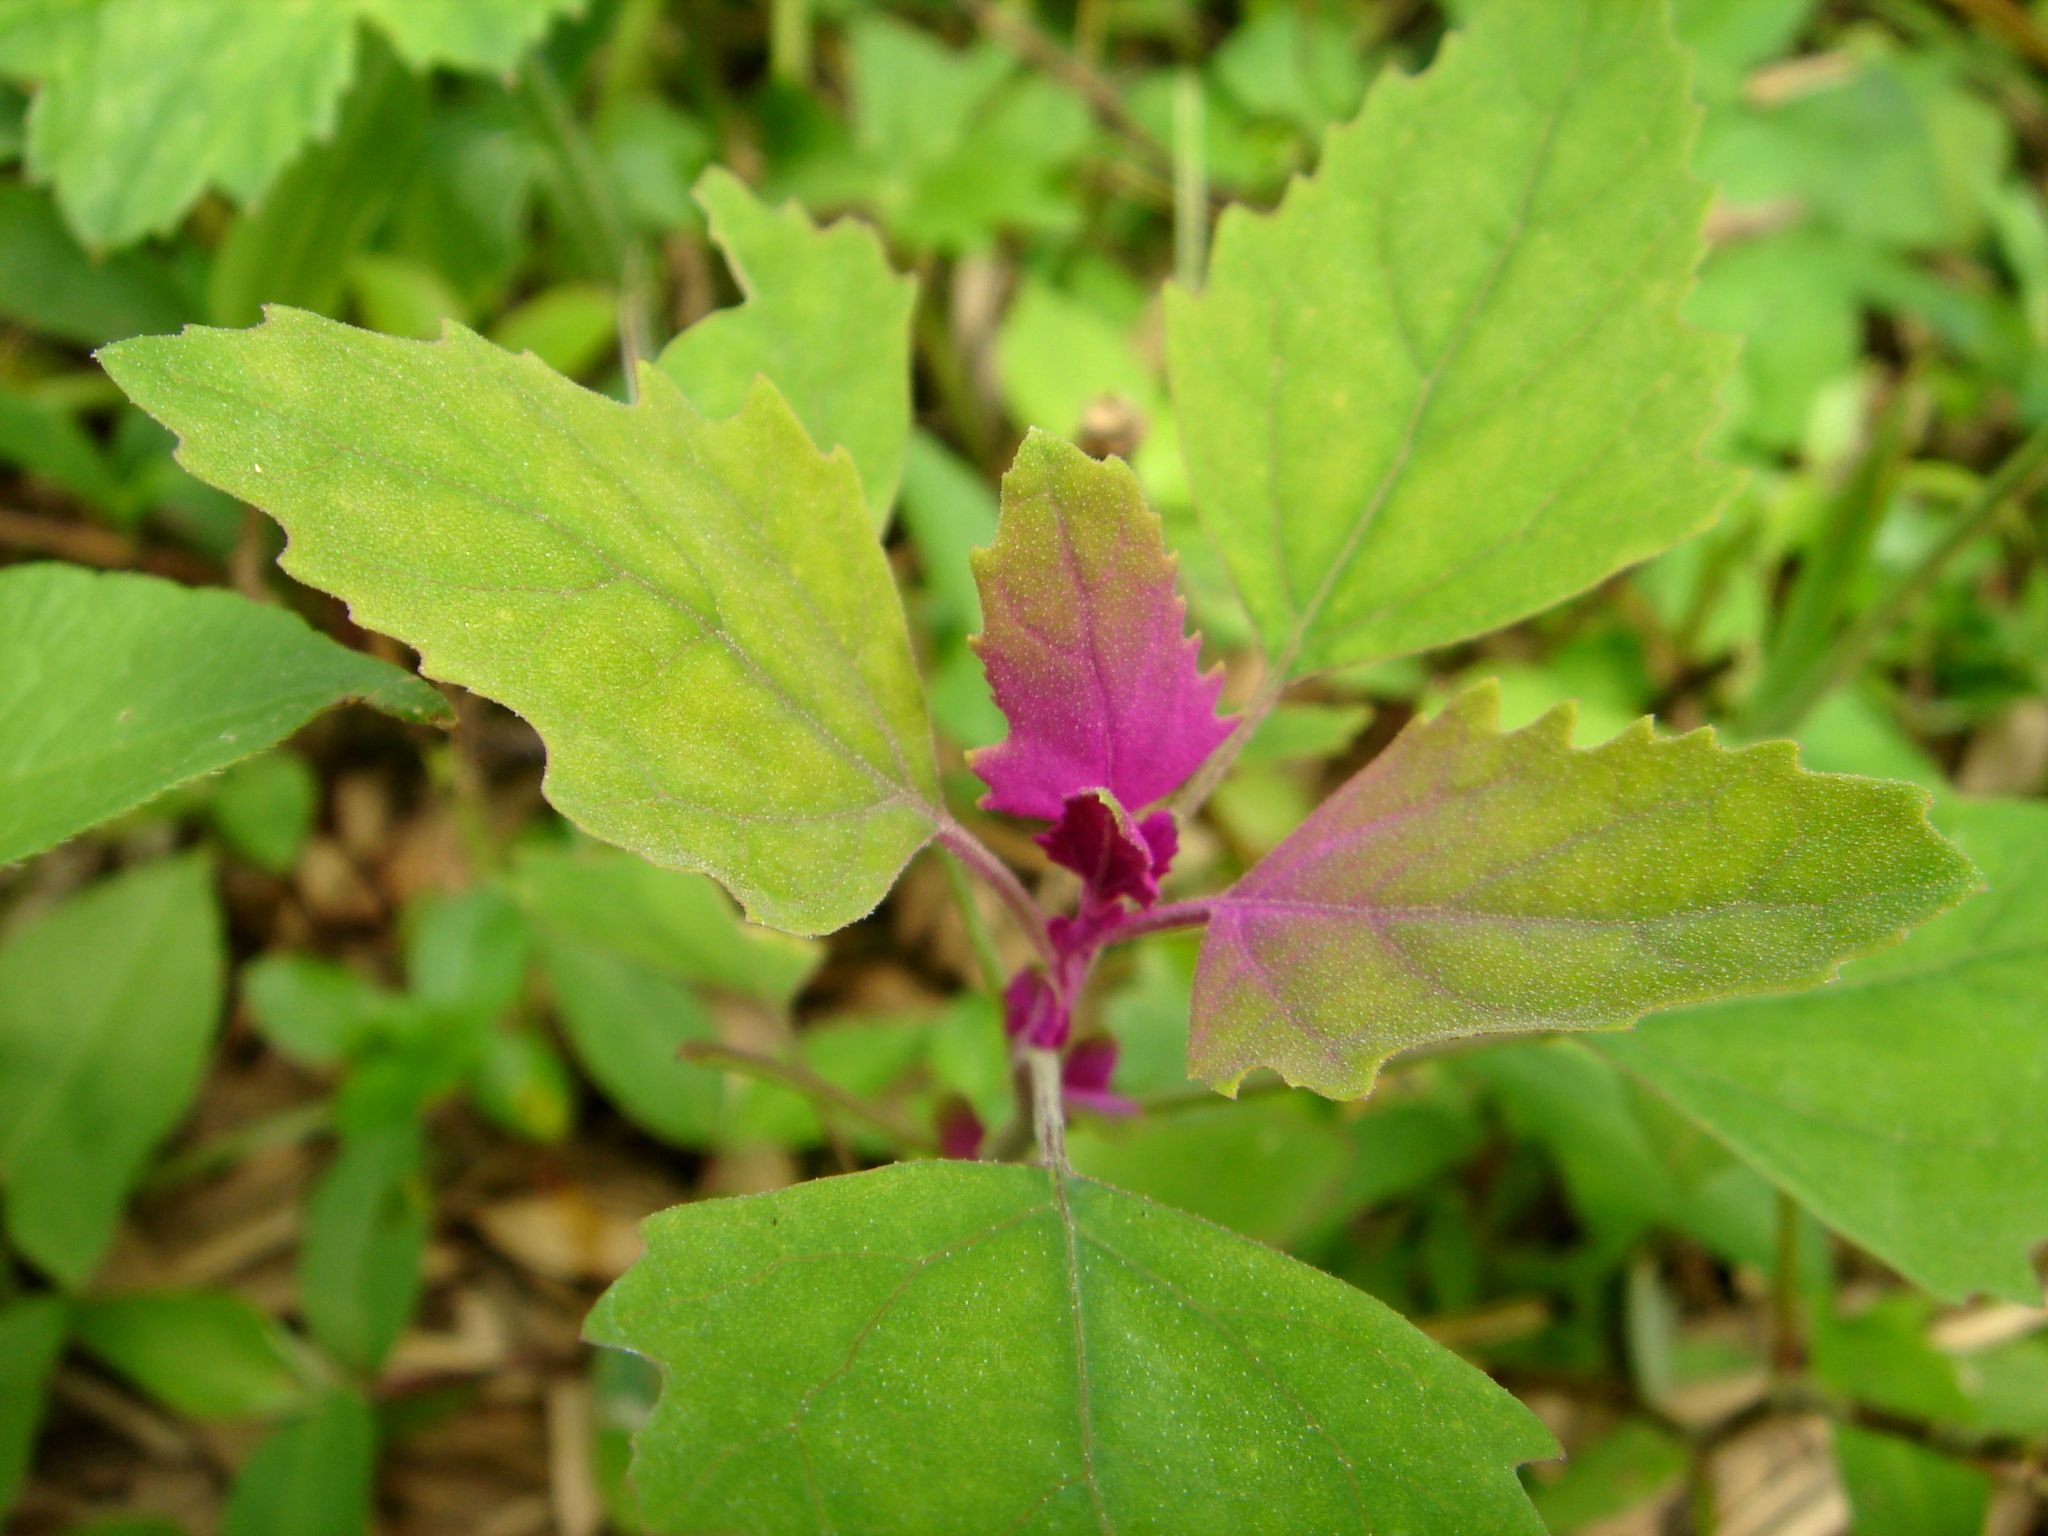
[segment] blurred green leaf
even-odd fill
[[[478,1111],[510,1133],[538,1143],[556,1143],[565,1139],[573,1127],[576,1110],[576,1090],[567,1064],[546,1037],[530,1027],[493,1029],[468,1085]]]
[[[47,1378],[56,1365],[67,1334],[69,1319],[66,1303],[57,1297],[29,1296],[0,1305],[0,1515],[9,1509],[28,1469],[43,1413]]]
[[[345,1133],[337,1154],[308,1197],[298,1275],[301,1310],[313,1339],[350,1367],[373,1376],[413,1313],[423,1282],[421,1268],[432,1212],[421,1172],[424,1149],[422,1129],[416,1115]]]
[[[228,768],[213,785],[207,809],[216,830],[231,849],[264,870],[281,876],[291,872],[314,825],[321,787],[313,770],[301,756],[280,748]]]
[[[90,1276],[112,1238],[126,1195],[156,1147],[183,1116],[201,1081],[222,1003],[223,941],[209,865],[188,854],[107,878],[15,928],[0,945],[0,1175],[7,1235],[23,1256],[69,1287]]]
[[[1069,1153],[1078,1172],[1117,1188],[1205,1218],[1238,1233],[1281,1248],[1289,1247],[1334,1201],[1355,1150],[1343,1131],[1311,1108],[1287,1099],[1232,1105],[1225,1103],[1121,1119],[1091,1118],[1069,1130]]]
[[[817,944],[744,923],[725,894],[708,878],[657,867],[640,858],[592,845],[570,848],[528,847],[517,854],[510,886],[537,926],[562,941],[612,952],[681,981],[709,986],[777,1005],[787,1004],[823,958]]]
[[[103,1363],[176,1413],[198,1418],[269,1417],[297,1406],[307,1397],[307,1383],[288,1335],[270,1316],[239,1296],[226,1291],[158,1291],[88,1298],[75,1303],[72,1329],[80,1345]]]
[[[303,1415],[276,1428],[255,1448],[235,1479],[222,1515],[221,1536],[366,1536],[371,1528],[377,1426],[370,1405],[353,1393],[337,1390],[324,1393]]]
[[[1898,1437],[1838,1424],[1834,1429],[1836,1455],[1857,1530],[1883,1531],[1886,1536],[1981,1536],[1991,1504],[1992,1481],[1985,1473]]]
[[[1555,1478],[1531,1478],[1531,1497],[1547,1528],[1557,1536],[1569,1536],[1624,1515],[1677,1486],[1687,1472],[1687,1447],[1667,1431],[1641,1419],[1630,1419],[1574,1451],[1569,1462]]]
[[[0,717],[25,723],[0,738],[0,862],[14,861],[121,813],[168,789],[261,751],[334,703],[356,698],[414,720],[449,719],[447,705],[429,685],[399,669],[331,642],[288,613],[223,591],[187,589],[149,576],[91,572],[75,566],[30,563],[0,572]]]
[[[575,379],[589,374],[614,351],[618,334],[619,299],[613,289],[596,283],[568,282],[550,287],[506,313],[490,328],[491,341],[510,352],[531,352],[554,371]]]
[[[275,952],[258,957],[242,970],[240,980],[243,996],[258,1031],[278,1050],[303,1065],[318,1067],[334,1065],[354,1054],[373,1027],[378,1013],[389,1005],[390,997],[347,966],[316,956]]]
[[[505,71],[556,15],[581,0],[272,0],[253,7],[244,0],[81,0],[76,10],[92,12],[58,34],[0,31],[0,71],[43,82],[29,119],[28,160],[35,178],[53,183],[68,220],[88,245],[104,249],[170,230],[209,186],[244,204],[259,200],[308,140],[334,131],[338,106],[355,70],[358,17],[376,20],[411,65]]]
[[[2038,1041],[2048,940],[2040,920],[2048,874],[2048,808],[2013,801],[1949,806],[1939,819],[1983,871],[1990,890],[1936,921],[1904,947],[1854,963],[1826,990],[1676,1011],[1592,1043],[1726,1141],[1820,1218],[1939,1296],[1958,1300],[1981,1290],[2033,1303],[2040,1291],[2025,1255],[2048,1231],[2048,1065]]]
[[[405,172],[421,156],[426,126],[425,93],[417,80],[379,48],[374,50],[344,107],[333,136],[298,159],[261,200],[234,224],[212,263],[207,318],[219,325],[254,324],[266,304],[281,303],[332,314],[338,311],[350,262],[389,212],[404,186]]]

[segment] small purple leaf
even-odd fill
[[[1124,896],[1145,908],[1157,900],[1158,884],[1177,850],[1177,830],[1170,812],[1156,812],[1135,827],[1120,806],[1101,792],[1091,790],[1068,796],[1058,822],[1035,839],[1053,861],[1081,876],[1084,882],[1083,912],[1096,910]]]
[[[1003,997],[1005,1031],[1027,1048],[1058,1050],[1063,1047],[1070,1033],[1071,1019],[1066,1006],[1044,973],[1036,969],[1027,969],[1016,974],[1005,989]]]
[[[1214,714],[1223,675],[1199,672],[1199,640],[1184,633],[1185,605],[1174,590],[1175,559],[1166,551],[1159,519],[1145,507],[1133,473],[1119,460],[1098,461],[1057,438],[1035,431],[1024,442],[1004,483],[996,544],[973,557],[987,625],[974,643],[1011,730],[1004,742],[969,755],[972,766],[990,787],[982,805],[1007,814],[1057,820],[1070,796],[1085,790],[1105,789],[1122,807],[1141,808],[1176,789],[1232,729]]]
[[[1111,1090],[1109,1085],[1120,1051],[1115,1039],[1105,1036],[1098,1036],[1076,1042],[1062,1064],[1063,1097],[1068,1104],[1106,1115],[1135,1115],[1139,1107],[1136,1102]]]
[[[1646,719],[1600,747],[1573,748],[1569,705],[1516,732],[1498,730],[1498,689],[1488,684],[1457,697],[1435,719],[1413,724],[1214,905],[1195,977],[1189,1071],[1229,1091],[1255,1066],[1332,1097],[1362,1097],[1392,1053],[1460,1036],[1542,1030],[1619,1028],[1660,1007],[1825,981],[1842,960],[1895,942],[1905,930],[1958,901],[1977,883],[1969,863],[1927,824],[1928,792],[1911,785],[1801,770],[1789,742],[1726,750],[1706,731],[1659,739]]]

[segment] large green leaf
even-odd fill
[[[0,862],[20,859],[142,803],[163,791],[262,751],[332,704],[357,698],[415,720],[449,719],[446,702],[422,680],[326,639],[289,613],[224,592],[188,589],[141,574],[99,574],[61,564],[30,564],[0,572],[0,790]]]
[[[15,930],[0,950],[0,1177],[7,1234],[20,1253],[66,1284],[77,1284],[91,1274],[113,1233],[124,1197],[152,1150],[181,1117],[199,1085],[222,1000],[224,958],[220,919],[205,861],[190,856],[156,863],[102,882]]]
[[[1829,1224],[1940,1296],[1958,1299],[1979,1290],[2037,1303],[2041,1292],[2026,1255],[2048,1232],[2048,922],[2048,807],[2013,801],[1953,806],[1941,819],[1985,872],[1990,891],[1929,926],[1907,946],[1848,966],[1835,986],[1811,994],[1690,1009],[1649,1020],[1632,1036],[1602,1039],[1597,1047],[1705,1125]]]
[[[1496,0],[1421,78],[1382,78],[1357,121],[1330,134],[1317,175],[1295,185],[1270,217],[1233,209],[1220,224],[1207,289],[1168,292],[1169,367],[1198,507],[1249,609],[1272,665],[1287,674],[1444,644],[1528,615],[1700,530],[1732,491],[1737,477],[1696,457],[1732,347],[1684,328],[1676,317],[1698,256],[1706,189],[1686,172],[1695,115],[1662,4],[1597,0]]]
[[[1790,742],[1728,751],[1706,730],[1659,740],[1647,719],[1600,747],[1573,749],[1570,705],[1515,733],[1497,730],[1498,691],[1488,684],[1460,695],[1434,720],[1414,724],[1215,904],[1196,977],[1189,1051],[1190,1071],[1228,1089],[1256,1066],[1335,1097],[1364,1095],[1388,1055],[1455,1036],[1621,1026],[1661,1006],[1825,981],[1841,960],[1897,941],[1904,930],[1955,903],[1975,884],[1971,865],[1926,823],[1927,792],[1908,784],[1802,771]]]
[[[602,1299],[588,1326],[592,1340],[649,1356],[669,1373],[663,1398],[638,1442],[635,1480],[649,1524],[664,1531],[778,1533],[1101,1533],[1500,1532],[1541,1530],[1509,1468],[1553,1453],[1548,1435],[1525,1409],[1370,1297],[1223,1229],[1083,1179],[1020,1166],[928,1162],[815,1182],[775,1194],[677,1207],[647,1224],[648,1255]]]
[[[262,327],[121,342],[100,355],[123,389],[181,436],[180,462],[201,478],[271,511],[292,538],[282,562],[296,577],[347,599],[358,621],[414,644],[427,671],[499,700],[531,720],[549,747],[548,797],[589,831],[664,864],[708,872],[732,889],[758,921],[805,934],[838,928],[871,910],[941,818],[927,717],[899,599],[848,458],[820,456],[772,385],[757,381],[738,415],[714,423],[695,411],[664,372],[643,365],[639,404],[623,407],[453,326],[437,344],[383,338],[295,311],[275,309]]]
[[[209,186],[245,203],[258,199],[309,138],[327,136],[355,68],[358,19],[379,23],[409,63],[506,71],[556,14],[579,7],[580,0],[79,0],[0,29],[0,72],[43,82],[29,117],[28,158],[32,174],[53,184],[67,219],[87,245],[113,247],[171,228]]]
[[[794,201],[771,209],[729,172],[715,167],[702,176],[694,192],[746,298],[744,304],[708,315],[669,344],[659,363],[704,414],[721,417],[740,408],[756,375],[768,377],[780,390],[820,448],[846,447],[860,471],[864,495],[877,524],[887,521],[901,479],[910,425],[909,329],[916,284],[894,272],[873,229],[849,218],[820,230]]]

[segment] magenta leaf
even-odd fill
[[[1142,908],[1156,901],[1159,883],[1177,850],[1178,834],[1172,815],[1161,810],[1134,826],[1122,808],[1104,794],[1090,790],[1068,797],[1058,821],[1035,839],[1053,861],[1081,876],[1084,883],[1083,912],[1092,912],[1126,896]]]
[[[1598,748],[1573,748],[1569,705],[1514,733],[1497,729],[1498,689],[1489,684],[1460,695],[1436,718],[1410,727],[1214,905],[1196,974],[1189,1070],[1229,1091],[1256,1066],[1333,1097],[1361,1097],[1391,1053],[1460,1036],[1544,1030],[1619,1028],[1660,1007],[1825,981],[1843,959],[1882,947],[1963,897],[1976,883],[1971,865],[1926,822],[1927,792],[1911,785],[1801,770],[1789,742],[1726,750],[1705,730],[1660,740],[1645,720]]]
[[[982,803],[988,809],[1051,821],[1059,818],[1070,795],[1102,789],[1134,812],[1174,790],[1232,729],[1215,715],[1222,671],[1199,672],[1199,640],[1184,633],[1185,605],[1174,589],[1175,559],[1165,548],[1159,519],[1144,504],[1134,476],[1121,460],[1098,461],[1055,437],[1034,431],[1023,443],[1004,482],[996,543],[973,558],[987,623],[975,644],[1011,733],[1002,743],[971,754],[972,766],[990,788]]]

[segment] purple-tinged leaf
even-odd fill
[[[1646,719],[1599,748],[1572,748],[1570,705],[1512,734],[1498,731],[1498,690],[1488,684],[1457,697],[1436,719],[1410,728],[1215,904],[1195,979],[1189,1070],[1227,1091],[1256,1066],[1333,1097],[1361,1097],[1394,1052],[1462,1035],[1621,1027],[1660,1007],[1826,981],[1842,960],[1882,947],[1963,897],[1977,880],[1969,863],[1926,822],[1927,792],[1907,784],[1803,771],[1789,742],[1726,750],[1705,730],[1659,740]]]
[[[1170,812],[1156,812],[1134,825],[1122,808],[1102,793],[1090,790],[1068,797],[1058,821],[1035,839],[1054,862],[1081,876],[1084,883],[1083,910],[1089,912],[1126,896],[1142,908],[1157,900],[1159,884],[1178,848],[1177,828]]]
[[[1214,713],[1222,682],[1220,669],[1199,672],[1199,640],[1184,633],[1184,604],[1174,591],[1175,558],[1166,552],[1159,520],[1145,505],[1133,474],[1120,460],[1098,461],[1059,439],[1034,431],[1024,442],[1004,483],[996,544],[973,557],[986,623],[975,644],[1011,730],[1004,742],[971,755],[972,766],[990,787],[983,806],[1005,813],[1054,820],[1077,791],[1104,789],[1123,806],[1138,810],[1175,789],[1232,729]]]
[[[1110,1082],[1120,1051],[1115,1040],[1105,1035],[1076,1042],[1062,1063],[1063,1097],[1069,1105],[1108,1115],[1135,1115],[1139,1107],[1136,1102],[1111,1090]]]
[[[1057,1050],[1065,1045],[1071,1026],[1070,1012],[1043,971],[1027,968],[1017,973],[1006,987],[1003,995],[1005,1032],[1028,1048]]]

